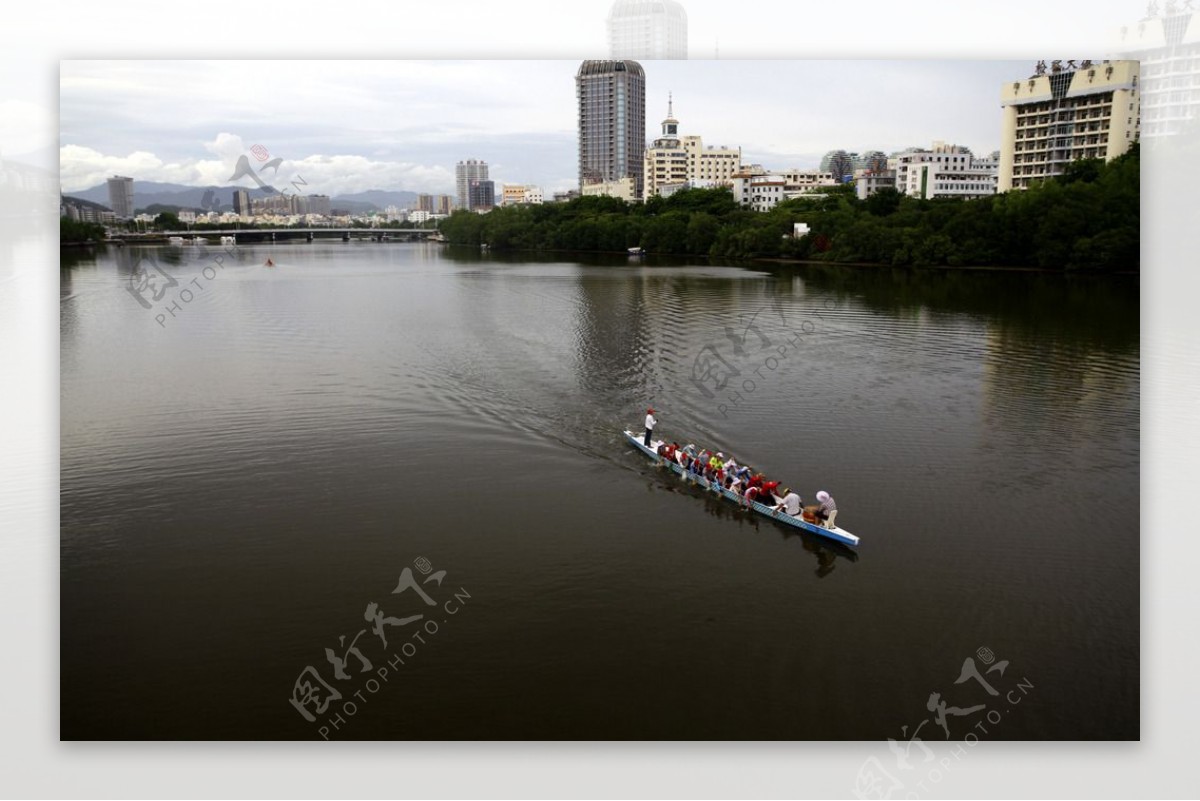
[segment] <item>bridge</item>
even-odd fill
[[[321,227],[317,228],[247,229],[230,229],[195,231],[175,231],[140,233],[123,233],[109,237],[109,241],[136,243],[162,243],[173,237],[181,237],[188,243],[198,240],[212,244],[211,240],[218,240],[222,237],[234,237],[237,244],[286,241],[300,239],[311,242],[318,238],[383,242],[390,241],[414,241],[431,238],[438,242],[442,238],[436,229],[418,228],[350,228]]]

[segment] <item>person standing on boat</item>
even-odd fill
[[[658,422],[654,415],[654,411],[653,408],[649,408],[647,414],[645,424],[645,429],[644,444],[647,448],[651,447],[651,436],[654,427]]]
[[[820,491],[815,495],[820,505],[816,511],[816,515],[826,528],[834,529],[834,522],[838,510],[835,502],[831,495],[825,491]]]

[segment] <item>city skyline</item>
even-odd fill
[[[290,62],[286,78],[268,70],[262,79],[231,94],[225,76],[245,68],[245,62],[97,62],[63,61],[61,79],[60,174],[64,193],[89,188],[116,174],[195,186],[228,184],[233,165],[257,143],[282,160],[279,171],[302,175],[314,191],[336,196],[375,188],[455,194],[455,167],[465,157],[488,161],[494,182],[539,185],[548,193],[578,187],[578,139],[574,77],[580,61]],[[702,133],[707,144],[741,147],[744,160],[781,168],[814,168],[829,149],[894,151],[940,139],[989,153],[1000,144],[999,84],[1033,68],[1033,62],[699,61],[646,61],[647,144],[658,135],[658,121],[671,93],[682,134]],[[180,83],[194,85],[194,91],[180,95]]]

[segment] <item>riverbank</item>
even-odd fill
[[[1098,270],[1076,269],[1067,271],[1059,268],[1011,265],[936,265],[918,266],[910,265],[902,266],[864,262],[841,262],[822,260],[794,259],[763,257],[748,260],[753,263],[814,266],[830,266],[869,269],[902,269],[919,271],[986,272],[1052,274],[1134,276],[1140,273],[1136,270]]]
[[[441,223],[440,229],[450,243],[495,251],[527,251],[624,252],[636,246],[651,254],[735,260],[771,259],[901,267],[1032,269],[1052,271],[1136,272],[1140,266],[1140,164],[1137,147],[1106,164],[1097,160],[1073,165],[1061,176],[1025,190],[973,199],[952,198],[920,199],[887,188],[859,201],[851,184],[820,188],[820,193],[791,198],[762,213],[740,207],[729,189],[691,189],[633,204],[611,197],[587,196],[566,203],[499,207],[483,215],[459,210]]]

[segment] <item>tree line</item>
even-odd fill
[[[499,250],[622,251],[639,246],[649,253],[703,256],[718,259],[774,258],[919,267],[993,266],[1080,270],[1127,271],[1139,268],[1139,152],[1136,143],[1127,153],[1107,163],[1098,159],[1073,161],[1061,175],[1026,189],[977,199],[917,199],[887,188],[859,201],[850,185],[833,187],[819,195],[788,200],[767,212],[754,212],[738,207],[729,189],[690,189],[639,204],[608,197],[582,197],[566,203],[501,207],[482,215],[460,210],[441,222],[440,229],[450,243]],[[791,236],[795,222],[808,223],[810,234],[795,239]]]

